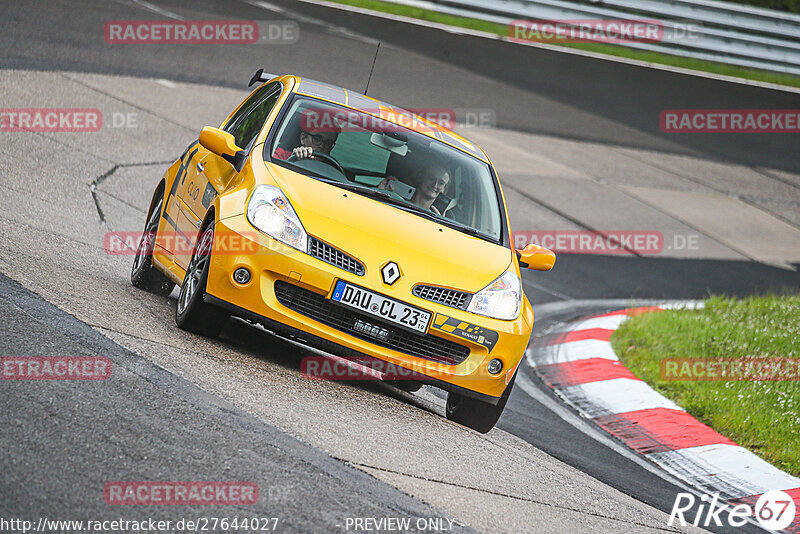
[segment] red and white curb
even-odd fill
[[[800,479],[783,472],[691,416],[679,406],[655,391],[629,371],[618,359],[609,342],[612,333],[630,316],[677,307],[692,307],[693,303],[632,308],[584,318],[542,338],[545,344],[528,351],[527,359],[543,382],[584,417],[590,419],[609,433],[674,476],[708,494],[720,493],[720,498],[732,504],[743,503],[754,504],[760,495],[770,490],[781,490],[789,494],[795,502],[799,515],[786,531],[800,533]]]

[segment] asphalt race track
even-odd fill
[[[412,395],[382,384],[315,382],[300,377],[299,362],[310,350],[233,320],[215,342],[176,329],[174,296],[162,299],[130,287],[130,255],[108,255],[102,247],[106,231],[140,231],[154,183],[204,125],[217,125],[246,93],[246,84],[256,67],[277,73],[290,72],[358,89],[364,85],[378,38],[382,43],[369,94],[403,106],[491,110],[496,122],[489,128],[462,130],[492,155],[503,183],[514,230],[658,230],[665,238],[661,254],[561,254],[552,273],[525,273],[526,292],[537,310],[535,338],[561,321],[626,305],[634,299],[694,299],[712,292],[740,295],[800,288],[800,161],[796,134],[668,136],[657,128],[660,110],[688,108],[800,108],[800,94],[553,52],[290,1],[98,2],[4,2],[0,7],[0,93],[3,107],[80,107],[101,109],[106,117],[132,115],[136,121],[92,133],[0,133],[0,355],[104,355],[114,363],[112,378],[101,382],[2,382],[0,399],[0,518],[117,519],[259,516],[279,518],[277,532],[347,532],[348,518],[413,517],[437,521],[457,532],[651,532],[686,530],[667,527],[668,513],[681,486],[616,448],[568,409],[527,368],[496,430],[482,436],[445,420],[443,395],[430,387]],[[102,37],[107,20],[175,19],[291,20],[300,26],[300,39],[292,45],[110,45]],[[103,485],[123,480],[238,480],[258,483],[261,499],[253,506],[183,507],[121,507],[104,504]],[[761,531],[752,526],[715,532]],[[693,235],[696,247],[678,247]]]

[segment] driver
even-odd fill
[[[450,177],[449,173],[445,167],[435,163],[434,165],[423,168],[416,174],[418,186],[410,200],[419,207],[429,210],[441,216],[440,212],[433,204],[439,195],[447,192],[450,182]],[[382,189],[393,190],[391,180],[396,179],[392,175],[379,182],[378,187]]]
[[[285,160],[293,155],[300,159],[304,159],[313,158],[313,152],[329,155],[334,146],[338,136],[338,129],[334,126],[327,125],[323,127],[317,125],[318,121],[314,120],[304,120],[301,116],[300,145],[291,151],[280,147],[276,148],[273,154],[273,157],[280,160]],[[306,114],[308,110],[302,113]]]

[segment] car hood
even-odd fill
[[[291,203],[309,235],[325,241],[361,261],[367,269],[362,284],[387,292],[407,292],[418,283],[444,286],[475,293],[490,283],[507,269],[513,259],[510,249],[461,232],[390,205],[320,181],[273,164],[268,164],[270,172]],[[380,268],[391,260],[399,265],[402,277],[390,288],[381,281]]]

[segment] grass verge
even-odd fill
[[[800,87],[800,76],[796,76],[755,69],[740,67],[679,56],[639,50],[623,46],[603,43],[573,43],[556,45],[593,52],[631,59],[751,80],[795,87]],[[509,33],[508,26],[482,20],[446,14],[422,8],[375,0],[327,0],[337,3],[402,16],[484,32],[506,37]]]
[[[800,477],[800,383],[797,379],[784,381],[675,381],[662,379],[660,361],[667,358],[740,359],[759,357],[800,359],[800,296],[772,296],[752,297],[741,300],[723,297],[713,297],[705,301],[705,308],[697,310],[672,310],[646,314],[629,319],[612,335],[611,342],[620,359],[635,375],[678,404],[696,418],[790,474]]]

